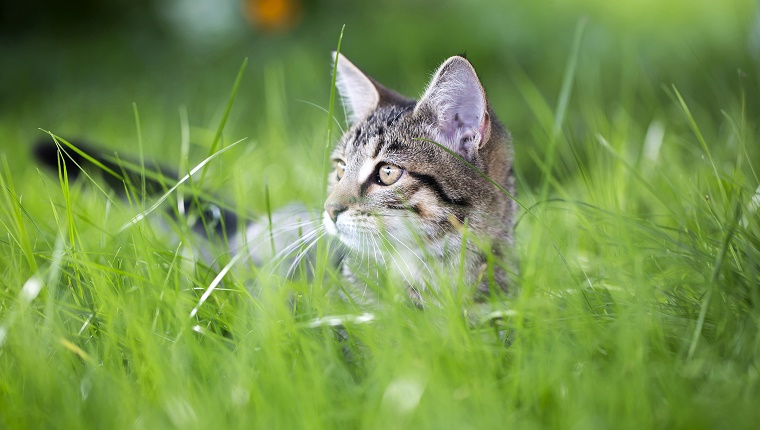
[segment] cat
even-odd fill
[[[333,168],[327,182],[327,197],[321,219],[315,219],[300,205],[274,212],[271,227],[264,218],[249,223],[244,234],[235,233],[236,215],[210,204],[199,212],[209,221],[203,223],[203,230],[226,234],[234,252],[247,252],[255,264],[266,265],[274,259],[287,259],[288,275],[302,261],[312,258],[315,240],[325,235],[337,240],[341,250],[334,262],[349,284],[340,294],[362,307],[381,304],[384,288],[389,285],[396,290],[389,292],[392,299],[405,298],[421,308],[438,303],[436,296],[458,284],[467,286],[464,297],[477,302],[485,301],[492,293],[514,291],[517,266],[514,251],[515,190],[511,136],[492,111],[483,87],[472,65],[464,56],[451,56],[437,70],[420,99],[415,101],[385,87],[364,73],[341,54],[333,54],[337,88],[342,100],[349,127],[334,147],[331,157]],[[59,154],[48,145],[37,149],[37,158],[55,168]],[[86,149],[108,168],[122,169],[117,162],[98,155],[96,150]],[[75,153],[70,155],[81,166],[89,161]],[[267,233],[278,239],[270,248]],[[298,226],[298,229],[276,229],[284,225]],[[197,199],[184,201],[185,206],[191,207]]]
[[[337,54],[334,59],[337,63],[336,83],[348,116],[350,127],[337,144],[332,154],[335,170],[330,176],[323,220],[325,229],[352,250],[342,264],[341,272],[356,285],[362,285],[357,278],[370,279],[370,273],[357,274],[365,265],[361,264],[362,257],[373,258],[388,270],[401,272],[408,295],[418,306],[427,303],[425,291],[438,288],[425,278],[432,266],[454,274],[462,263],[464,270],[464,284],[474,287],[474,297],[478,302],[488,297],[493,283],[499,290],[508,291],[509,271],[515,273],[514,249],[515,187],[512,167],[513,153],[510,134],[494,115],[474,68],[464,56],[452,56],[439,67],[419,101],[414,101],[386,88],[365,74],[342,55]],[[505,267],[495,266],[490,277],[486,272],[489,251],[499,260],[508,262]],[[400,254],[405,264],[390,264],[383,258],[385,253]],[[351,298],[358,302],[366,302],[366,287],[352,291]],[[379,247],[384,240],[389,242],[389,248],[370,254],[364,247]],[[462,239],[465,224],[469,235],[486,243]],[[501,190],[483,175],[500,185]],[[463,262],[461,257],[463,245],[465,249]]]

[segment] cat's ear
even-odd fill
[[[333,61],[337,62],[337,68],[336,85],[342,100],[349,124],[366,117],[377,108],[380,102],[380,93],[374,81],[365,74],[340,53],[333,52]]]
[[[416,107],[416,112],[424,112],[431,116],[437,135],[437,142],[445,146],[469,160],[480,148],[484,143],[490,125],[486,95],[473,67],[464,57],[454,56],[445,61],[438,69]]]

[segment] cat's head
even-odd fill
[[[456,235],[465,222],[475,231],[486,235],[511,236],[513,203],[479,172],[485,173],[505,188],[511,188],[511,154],[508,134],[491,112],[484,90],[471,64],[462,56],[451,57],[440,66],[419,101],[412,100],[384,87],[361,71],[344,57],[338,53],[336,80],[350,126],[332,152],[333,170],[330,174],[323,223],[327,230],[352,249],[359,251],[377,246],[381,234],[406,243],[419,244],[421,239],[428,244],[439,244]]]

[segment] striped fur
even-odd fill
[[[476,300],[486,297],[493,286],[503,291],[508,290],[508,274],[517,268],[512,253],[514,245],[513,231],[516,203],[480,174],[477,169],[514,195],[511,138],[489,107],[482,87],[470,63],[462,57],[452,57],[441,66],[419,102],[405,98],[385,88],[365,75],[357,76],[358,69],[342,56],[338,56],[338,83],[345,105],[362,107],[361,112],[352,112],[353,123],[334,148],[332,158],[335,164],[346,167],[341,179],[337,170],[330,175],[323,224],[328,232],[336,237],[351,250],[344,261],[343,274],[356,281],[357,289],[349,294],[357,302],[370,302],[374,299],[364,284],[373,280],[373,264],[387,267],[416,303],[425,304],[433,299],[439,273],[450,274],[461,265],[462,229],[465,224],[470,238],[465,245],[464,282],[471,286]],[[404,170],[397,182],[387,185],[380,181],[377,170],[386,164]],[[495,269],[490,284],[485,268],[489,251],[504,263]],[[445,149],[429,141],[439,142]]]

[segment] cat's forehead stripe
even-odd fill
[[[377,143],[376,141],[375,146],[373,153],[372,158],[376,159],[380,153],[380,152],[384,145],[382,144],[384,143],[382,139],[377,139]]]
[[[374,173],[375,163],[376,165],[376,161],[373,157],[373,159],[369,159],[364,162],[361,167],[358,174],[357,180],[360,185],[366,182],[370,175]]]

